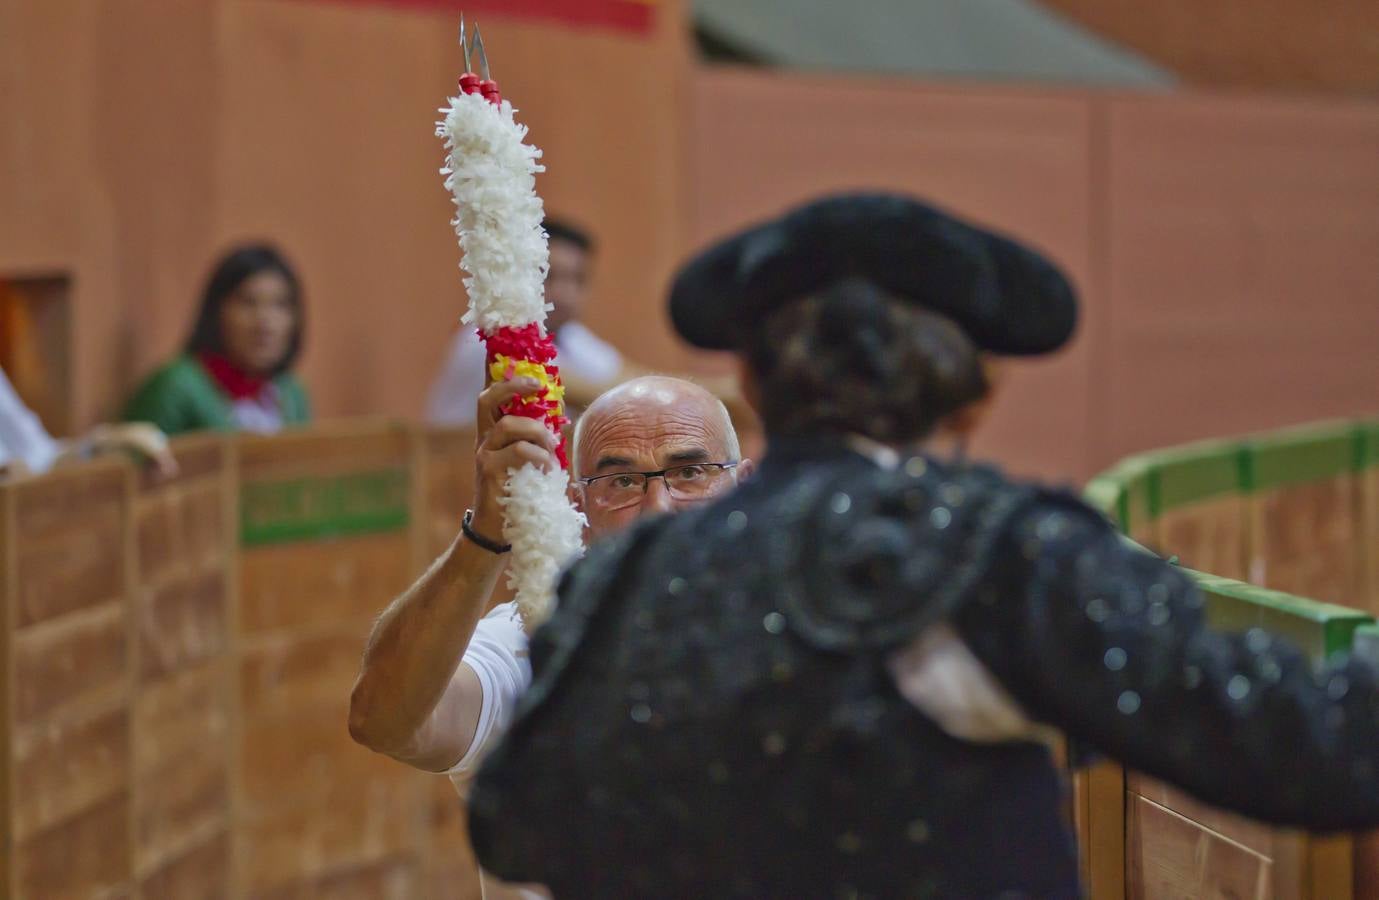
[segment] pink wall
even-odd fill
[[[1041,245],[1065,265],[1088,298],[1079,340],[1057,360],[1017,365],[978,447],[1029,473],[1081,478],[1125,452],[1180,440],[1379,409],[1379,102],[1182,93],[1134,96],[989,85],[952,86],[700,67],[690,63],[681,1],[662,0],[650,36],[483,19],[496,73],[545,152],[550,171],[539,183],[549,209],[585,220],[601,238],[590,324],[639,361],[662,368],[722,366],[675,344],[662,310],[665,285],[678,260],[710,236],[828,189],[881,185],[920,193]],[[323,415],[417,415],[463,304],[432,122],[455,77],[454,15],[301,0],[73,0],[0,6],[0,276],[61,270],[73,276],[70,420],[79,425],[113,414],[134,381],[174,350],[184,335],[207,264],[231,239],[262,235],[277,239],[302,267],[313,321],[302,369]]]
[[[1204,95],[1118,96],[1078,91],[1043,92],[996,86],[959,87],[709,69],[696,76],[692,125],[693,233],[699,241],[813,195],[841,188],[882,187],[915,192],[1041,246],[1066,268],[1084,293],[1084,318],[1076,341],[1054,360],[1016,363],[975,449],[1025,473],[1082,479],[1123,454],[1168,443],[1379,409],[1379,103],[1288,103],[1261,98]]]
[[[305,0],[76,0],[0,2],[0,277],[59,272],[72,276],[72,421],[79,426],[115,414],[134,382],[176,350],[187,332],[206,270],[228,243],[248,237],[271,237],[299,264],[312,320],[301,370],[323,415],[417,415],[463,308],[458,249],[448,223],[452,211],[438,174],[443,152],[432,126],[460,71],[456,13]],[[538,181],[548,209],[586,222],[608,248],[597,264],[601,300],[589,318],[609,337],[652,358],[670,351],[674,342],[654,300],[683,245],[683,93],[689,70],[681,0],[657,0],[647,36],[479,16],[495,75],[542,147],[549,172]]]

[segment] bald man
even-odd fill
[[[516,379],[489,387],[478,399],[475,500],[464,530],[418,581],[386,608],[373,629],[351,698],[349,729],[357,742],[422,770],[448,774],[462,791],[486,748],[511,721],[517,699],[532,681],[526,634],[513,602],[488,607],[506,558],[501,548],[503,487],[509,469],[528,462],[545,467],[555,466],[555,440],[539,421],[500,414],[501,407],[514,396],[533,393],[541,387],[532,379]],[[724,494],[751,471],[751,460],[741,460],[737,438],[724,404],[704,389],[683,380],[650,375],[629,381],[599,396],[580,419],[572,441],[576,500],[588,519],[588,538],[595,539],[627,526],[641,516],[672,513]],[[503,894],[489,881],[484,892],[490,900]]]

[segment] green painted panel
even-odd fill
[[[1379,420],[1362,421],[1359,426],[1361,433],[1362,446],[1361,451],[1361,468],[1379,467]]]
[[[1122,482],[1108,474],[1103,474],[1092,479],[1083,490],[1083,499],[1090,505],[1116,522],[1118,527],[1124,527],[1121,519],[1122,501],[1125,491]]]
[[[1248,443],[1247,477],[1254,490],[1266,490],[1290,485],[1331,479],[1353,471],[1356,465],[1357,446],[1361,433],[1350,423],[1336,423],[1330,425],[1287,431],[1257,438]]]
[[[1194,578],[1207,596],[1207,615],[1209,623],[1222,630],[1239,631],[1260,627],[1290,639],[1316,659],[1351,648],[1357,627],[1374,622],[1372,617],[1361,611],[1300,597],[1202,573],[1192,572]]]
[[[405,529],[410,521],[410,480],[407,468],[397,468],[361,473],[245,483],[240,490],[241,543],[246,546],[313,540],[368,533],[391,532]]]
[[[1243,489],[1245,451],[1238,442],[1218,442],[1190,445],[1152,454],[1155,487],[1153,494],[1155,515],[1184,506],[1222,496],[1237,494]]]
[[[1132,456],[1123,460],[1110,469],[1093,478],[1084,489],[1083,499],[1112,519],[1120,530],[1127,533],[1152,520],[1151,509],[1151,467],[1148,457]]]

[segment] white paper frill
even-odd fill
[[[441,170],[456,207],[454,226],[461,248],[469,306],[462,320],[488,334],[500,328],[540,324],[543,335],[545,315],[544,282],[548,264],[547,238],[542,228],[543,204],[535,189],[535,175],[542,170],[540,149],[525,143],[527,128],[515,120],[512,105],[505,100],[497,107],[476,94],[453,97],[436,129],[447,150],[447,166]],[[550,612],[558,571],[581,553],[584,516],[573,507],[567,495],[568,475],[562,470],[543,472],[529,464],[509,472],[504,503],[504,539],[514,546],[507,577],[525,621],[531,626],[545,619]]]

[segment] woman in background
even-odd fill
[[[152,422],[169,434],[203,430],[240,430],[267,434],[309,421],[310,413],[306,390],[290,371],[301,349],[304,326],[304,312],[299,281],[289,264],[274,248],[266,245],[246,245],[234,249],[220,261],[207,283],[196,323],[183,353],[156,371],[136,392],[124,411],[124,419]]]

